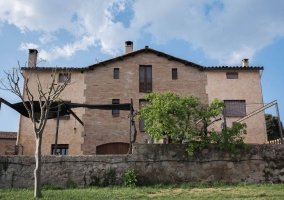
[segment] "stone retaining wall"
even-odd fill
[[[196,152],[194,156],[188,156],[185,150],[187,145],[179,144],[133,144],[133,155],[88,156],[42,156],[42,184],[51,185],[56,185],[64,187],[69,184],[73,184],[82,187],[90,185],[119,185],[123,183],[123,177],[125,172],[133,167],[139,176],[139,181],[141,184],[170,182],[175,183],[209,181],[213,182],[217,181],[226,182],[247,182],[251,183],[268,182],[280,182],[284,180],[284,145],[253,145],[250,150],[239,155],[231,155],[230,153],[222,151],[215,147],[211,147],[200,152]],[[18,187],[29,187],[34,185],[33,171],[35,166],[35,160],[33,156],[8,156],[8,162],[5,161],[6,157],[1,156],[0,167],[0,188]]]

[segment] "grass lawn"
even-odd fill
[[[105,200],[110,199],[170,199],[174,200],[183,199],[256,199],[284,199],[284,184],[247,184],[243,183],[237,184],[213,183],[212,184],[206,183],[198,183],[196,184],[168,185],[156,185],[131,188],[121,187],[105,187],[107,188],[96,187],[68,189],[61,189],[57,187],[52,188],[44,187],[42,191],[43,195],[43,199],[48,199],[57,200],[55,199],[70,200],[101,199]],[[0,199],[11,200],[9,199],[22,200],[33,199],[33,188],[27,189],[0,189]]]

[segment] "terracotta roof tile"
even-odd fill
[[[206,67],[203,69],[208,70],[262,70],[265,69],[261,66],[250,66],[246,67],[238,66],[214,66],[210,67]]]
[[[17,132],[6,132],[0,131],[0,139],[16,139],[17,137]]]

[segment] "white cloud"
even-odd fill
[[[200,49],[210,58],[218,60],[220,64],[234,65],[239,64],[241,59],[245,57],[252,60],[255,53],[273,42],[276,37],[284,37],[283,14],[284,1],[271,2],[264,0],[225,0],[201,0],[197,1],[181,0],[156,0],[154,4],[152,0],[131,0],[125,1],[121,0],[87,1],[82,2],[75,0],[51,0],[47,3],[35,0],[14,0],[12,1],[0,1],[0,22],[12,24],[19,28],[22,32],[27,34],[31,31],[39,32],[43,34],[38,38],[42,44],[40,52],[47,59],[52,60],[62,57],[72,57],[77,51],[86,50],[90,47],[99,45],[101,51],[112,56],[121,53],[123,49],[123,42],[127,40],[138,40],[144,33],[150,34],[152,43],[166,43],[170,40],[175,39],[184,40],[192,49]],[[128,10],[133,8],[133,17],[127,29],[122,22],[115,21],[116,16]],[[67,32],[67,37],[63,41],[59,40],[61,31]],[[20,49],[26,47],[28,43],[22,43]]]
[[[39,51],[39,57],[45,60],[51,61],[56,59],[62,57],[68,58],[73,56],[76,52],[77,51],[82,50],[86,50],[91,46],[96,46],[96,44],[94,42],[94,38],[92,37],[83,37],[82,40],[72,43],[67,44],[62,47],[55,46],[47,50],[43,50],[45,49]]]
[[[181,0],[176,3],[176,1],[155,1],[159,8],[153,6],[151,1],[138,0],[135,4],[135,17],[132,23],[133,27],[137,26],[142,27],[147,24],[145,31],[151,34],[153,42],[160,43],[166,42],[171,39],[182,39],[196,47],[201,48],[209,58],[216,59],[222,64],[228,64],[232,65],[240,63],[240,57],[245,57],[252,58],[255,52],[272,43],[275,37],[284,37],[284,28],[283,24],[284,18],[284,12],[280,9],[284,7],[284,1],[280,1],[272,3],[264,0],[236,1],[229,0],[223,1],[193,1]]]
[[[19,46],[19,50],[26,51],[27,53],[28,49],[36,49],[40,46],[39,45],[32,43],[21,43],[20,48]]]
[[[47,34],[43,34],[39,39],[42,44],[44,44],[55,41],[56,40],[58,39],[53,35],[49,33],[45,33]]]

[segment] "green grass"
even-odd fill
[[[198,183],[196,184],[186,184],[176,185],[178,184],[144,186],[132,188],[120,187],[108,187],[104,188],[100,187],[92,187],[83,189],[79,188],[67,189],[63,189],[59,187],[43,187],[42,194],[43,192],[43,199],[63,200],[92,199],[101,199],[105,200],[110,199],[169,199],[173,200],[186,199],[259,199],[284,199],[284,184],[248,184],[242,183],[238,184],[222,183]],[[0,200],[8,200],[12,199],[17,200],[26,199],[24,200],[33,199],[33,188],[27,189],[0,189]]]

